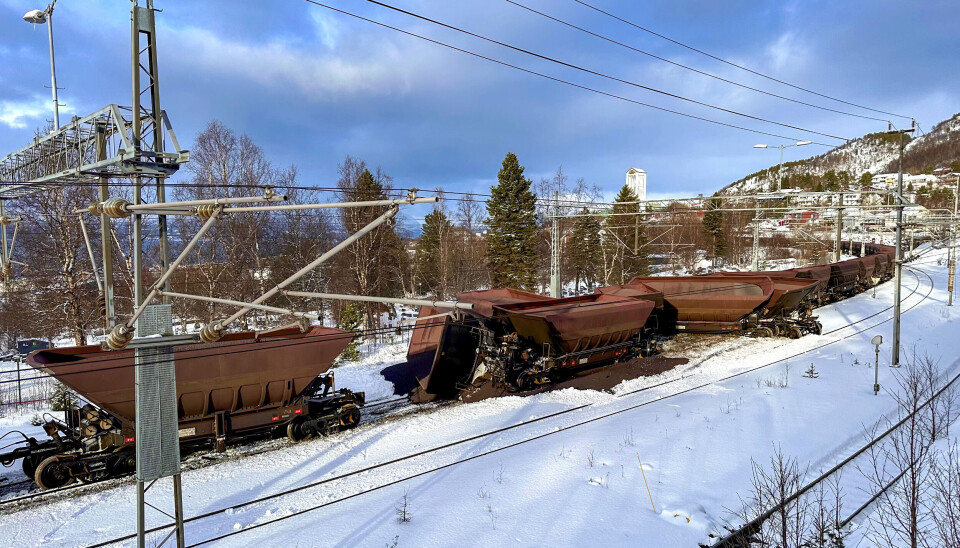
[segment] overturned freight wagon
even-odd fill
[[[646,325],[655,305],[651,301],[601,294],[555,299],[513,290],[492,290],[462,293],[457,296],[458,301],[474,303],[474,310],[447,315],[439,320],[434,309],[422,308],[407,357],[420,362],[418,398],[455,397],[460,391],[478,381],[487,381],[516,390],[526,390],[557,382],[587,370],[621,359],[647,354],[651,349],[651,338]]]
[[[216,343],[185,343],[172,347],[176,371],[179,438],[184,446],[211,446],[221,451],[229,440],[256,434],[284,432],[294,440],[356,426],[365,395],[344,389],[334,390],[332,375],[325,375],[336,358],[352,340],[354,333],[331,328],[312,327],[303,332],[296,328],[263,333],[245,332],[228,334]],[[135,465],[135,400],[134,369],[135,365],[134,350],[104,352],[98,345],[43,350],[32,353],[26,360],[33,367],[60,380],[89,404],[67,412],[65,421],[53,420],[43,426],[51,440],[27,439],[24,446],[0,456],[2,462],[22,458],[23,471],[42,488],[60,487],[76,480],[93,481],[132,471]]]

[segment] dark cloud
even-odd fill
[[[487,191],[506,151],[516,151],[531,177],[547,176],[561,163],[571,177],[583,176],[612,194],[630,166],[647,169],[651,193],[685,195],[707,192],[776,161],[776,156],[751,149],[754,143],[780,141],[661,113],[524,74],[339,15],[303,2],[171,2],[159,0],[162,101],[185,144],[212,118],[254,138],[278,164],[297,164],[304,182],[328,185],[336,178],[336,164],[347,154],[358,156],[394,175],[399,186]],[[909,4],[894,2],[636,2],[596,0],[597,4],[675,38],[802,85],[868,105],[916,116],[926,127],[955,113],[960,82],[955,72],[953,28],[960,11],[956,2]],[[884,129],[880,123],[842,116],[779,101],[692,74],[576,32],[504,2],[477,1],[452,2],[397,0],[400,6],[511,43],[627,79],[754,114],[849,137]],[[60,2],[55,16],[58,70],[64,100],[79,115],[111,102],[129,103],[129,14],[123,1]],[[0,148],[8,151],[24,145],[43,121],[36,111],[49,97],[46,32],[20,21],[21,13],[36,6],[20,0],[0,0]],[[331,4],[462,47],[609,92],[706,117],[799,138],[805,134],[720,113],[563,68],[370,5],[332,0]],[[744,83],[842,110],[852,108],[766,81],[608,19],[573,2],[520,1],[648,51]],[[24,113],[17,128],[4,125],[4,113]],[[819,153],[811,148],[787,153]]]

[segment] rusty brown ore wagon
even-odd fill
[[[768,302],[764,304],[760,310],[759,326],[752,334],[760,336],[785,336],[796,339],[807,333],[821,334],[822,326],[812,314],[815,303],[815,294],[821,284],[817,279],[798,278],[796,270],[785,270],[783,271],[773,271],[738,273],[722,273],[710,274],[711,277],[722,276],[764,276],[769,278],[775,287]]]
[[[657,310],[658,329],[665,332],[677,331],[707,333],[749,332],[759,327],[760,308],[771,299],[774,289],[774,282],[767,276],[734,276],[718,275],[714,276],[672,277],[636,277],[629,284],[640,283],[662,294],[664,302],[663,308]]]
[[[228,441],[255,435],[286,433],[293,441],[356,426],[364,400],[363,393],[334,389],[332,374],[326,375],[333,362],[355,336],[350,332],[324,327],[312,327],[303,332],[296,328],[257,334],[252,332],[228,334],[218,342],[181,344],[173,347],[177,384],[178,429],[182,447],[211,447],[222,451]],[[43,426],[50,440],[26,439],[24,446],[0,456],[2,462],[23,458],[23,470],[42,488],[58,487],[77,480],[94,481],[133,471],[135,439],[134,350],[104,351],[98,345],[35,351],[26,360],[33,367],[56,378],[75,391],[88,404],[67,411],[65,421],[51,420]]]
[[[422,309],[411,342],[408,357],[428,363],[419,376],[418,398],[452,397],[477,380],[487,380],[521,390],[555,382],[581,371],[609,363],[623,357],[640,355],[650,350],[651,337],[645,326],[655,304],[651,301],[600,294],[556,299],[514,290],[501,289],[461,293],[456,299],[475,304],[473,310],[437,318],[437,311]]]

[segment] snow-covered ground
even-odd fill
[[[895,411],[889,342],[882,346],[879,396],[873,395],[873,335],[880,334],[890,341],[893,284],[887,283],[875,290],[818,310],[825,334],[798,339],[729,339],[691,352],[691,363],[663,376],[626,381],[611,394],[569,389],[525,397],[508,397],[450,406],[366,424],[349,433],[294,445],[281,442],[277,449],[240,459],[230,459],[182,474],[186,518],[228,507],[234,508],[186,524],[187,545],[221,537],[209,546],[392,547],[457,546],[695,546],[719,529],[750,484],[751,458],[766,462],[776,445],[814,470],[831,465],[862,443],[862,428]],[[100,491],[0,515],[0,537],[10,546],[83,546],[130,534],[135,530],[135,488],[121,480]],[[938,359],[942,371],[960,371],[960,338],[956,337],[960,306],[946,307],[946,269],[936,263],[942,252],[934,250],[904,271],[903,345]],[[378,355],[336,369],[338,385],[367,390],[369,400],[390,397],[390,386],[375,373],[382,364],[402,361],[403,347],[380,347]],[[164,505],[171,494],[169,481],[151,488],[149,500]],[[316,485],[238,508],[250,499],[272,495],[310,484]],[[166,523],[168,518],[148,510],[148,526]],[[820,375],[815,379],[800,376],[813,363]],[[405,500],[409,522],[397,520]]]

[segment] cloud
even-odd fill
[[[340,35],[340,25],[327,14],[319,10],[310,10],[310,14],[314,27],[317,36],[328,49],[335,49]]]
[[[304,94],[315,97],[319,94],[342,96],[359,92],[370,92],[384,94],[407,91],[412,87],[412,80],[404,70],[404,55],[396,48],[388,44],[376,44],[377,54],[358,58],[348,55],[342,50],[348,48],[331,49],[339,43],[336,30],[322,31],[323,24],[318,23],[318,37],[328,50],[299,45],[277,39],[262,43],[231,40],[199,28],[170,29],[177,36],[166,39],[178,42],[178,50],[188,53],[172,60],[177,64],[201,74],[233,75],[269,88],[283,89],[292,87]]]
[[[808,57],[808,53],[807,49],[801,41],[797,39],[796,35],[790,31],[782,34],[766,48],[766,54],[773,72],[781,74],[786,73],[795,73],[805,65]]]
[[[39,97],[35,97],[25,101],[0,101],[0,123],[14,129],[22,129],[26,128],[30,125],[36,125],[36,121],[51,115],[51,103],[49,99],[43,99]]]

